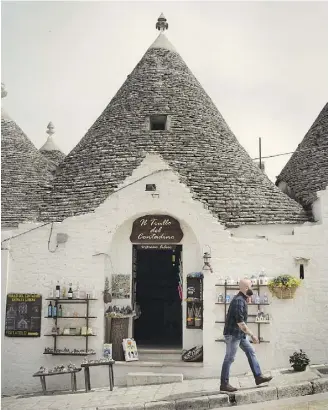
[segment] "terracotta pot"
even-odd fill
[[[294,368],[294,371],[301,372],[301,371],[305,371],[307,366],[308,365],[295,365],[291,366]]]

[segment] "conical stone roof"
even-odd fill
[[[49,122],[49,123],[47,127],[47,131],[48,137],[46,143],[39,149],[40,153],[46,157],[50,162],[54,164],[54,166],[58,166],[64,159],[65,155],[59,148],[56,144],[53,139],[53,135],[55,132],[52,122]]]
[[[1,116],[1,217],[2,227],[15,227],[22,222],[33,221],[37,220],[39,213],[39,207],[42,203],[44,194],[49,188],[49,183],[52,177],[48,160],[40,154],[37,149],[20,128],[7,114],[2,107]],[[2,84],[2,97],[6,96],[6,92]]]
[[[317,197],[317,192],[326,188],[328,184],[328,102],[320,113],[302,141],[298,146],[296,150],[287,163],[280,174],[277,178],[277,185],[284,181],[287,184],[292,194],[298,202],[308,209]]]
[[[245,224],[299,223],[308,220],[301,206],[279,190],[253,162],[236,138],[207,94],[163,33],[167,23],[162,19],[156,27],[162,32],[145,54],[106,108],[79,143],[65,159],[55,180],[52,194],[48,196],[41,214],[41,220],[60,220],[66,217],[94,211],[133,171],[141,163],[147,152],[156,152],[181,176],[181,181],[187,185],[198,200],[207,205],[210,211],[229,228]],[[168,129],[164,131],[151,131],[149,125],[149,115],[168,115]]]

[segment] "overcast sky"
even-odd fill
[[[59,146],[66,154],[75,146],[98,117],[157,36],[155,24],[162,11],[170,24],[167,36],[214,102],[236,136],[252,157],[258,157],[258,137],[262,137],[262,155],[271,155],[295,150],[328,99],[328,3],[321,2],[72,2],[2,2],[2,78],[8,94],[1,104],[38,148],[46,141],[46,127],[49,121],[53,121],[56,131],[54,138]],[[265,160],[267,174],[273,181],[287,161],[289,156]]]

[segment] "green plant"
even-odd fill
[[[306,353],[305,353],[301,348],[299,352],[295,351],[291,357],[290,355],[289,361],[292,366],[294,369],[295,370],[305,370],[307,366],[308,364],[309,366],[310,361]]]
[[[270,290],[272,290],[277,287],[280,288],[287,288],[285,289],[292,288],[296,288],[301,285],[301,280],[294,277],[290,275],[281,275],[269,281],[268,286]]]
[[[104,289],[104,293],[109,293],[110,288],[109,285],[109,279],[107,276],[105,279]]]

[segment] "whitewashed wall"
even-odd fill
[[[225,230],[200,203],[194,201],[189,191],[158,157],[150,155],[124,184],[113,194],[92,214],[71,218],[55,225],[48,250],[48,242],[51,225],[47,225],[12,240],[10,244],[10,273],[8,281],[8,292],[38,292],[47,297],[50,283],[58,280],[79,281],[81,287],[90,290],[95,286],[99,297],[104,284],[104,278],[114,273],[132,273],[132,246],[129,240],[133,220],[144,214],[168,214],[179,220],[184,231],[183,248],[184,280],[187,273],[200,270],[203,264],[202,253],[207,244],[211,247],[214,273],[206,276],[204,283],[204,331],[184,330],[184,348],[203,342],[204,348],[204,368],[201,375],[219,377],[224,353],[224,344],[214,342],[222,333],[222,328],[214,322],[223,318],[223,308],[215,303],[218,294],[215,285],[218,277],[229,275],[235,278],[256,273],[263,267],[270,276],[286,273],[299,275],[293,258],[299,256],[311,258],[305,273],[305,279],[294,300],[272,300],[271,313],[273,321],[263,336],[271,340],[271,344],[263,344],[256,347],[263,369],[288,366],[288,355],[298,348],[305,348],[314,363],[328,362],[326,344],[328,325],[321,320],[327,309],[328,277],[327,273],[328,213],[328,191],[321,194],[323,224],[299,227],[258,227],[261,238],[256,236],[257,229],[253,227],[230,231]],[[2,364],[5,376],[2,381],[3,392],[7,394],[40,389],[38,381],[32,378],[32,374],[40,365],[51,366],[71,360],[77,364],[81,358],[43,355],[44,346],[51,346],[52,340],[43,336],[37,339],[5,338],[2,348],[3,357]],[[91,313],[99,317],[92,323],[98,337],[91,338],[90,348],[95,348],[100,356],[104,335],[103,304],[101,298],[94,305]],[[241,353],[233,368],[233,373],[248,372],[248,363]],[[100,369],[93,376],[93,386],[107,385],[107,372]],[[60,346],[73,347],[82,346],[82,342],[77,342],[77,338],[62,338]],[[145,192],[145,184],[156,183],[160,198],[153,198],[150,192]],[[56,247],[56,233],[68,233],[68,242]],[[42,319],[42,334],[51,328],[51,319]],[[49,383],[50,388],[63,387],[62,383],[55,377]],[[20,225],[19,232],[29,231],[35,224]],[[82,388],[82,376],[78,383]]]

